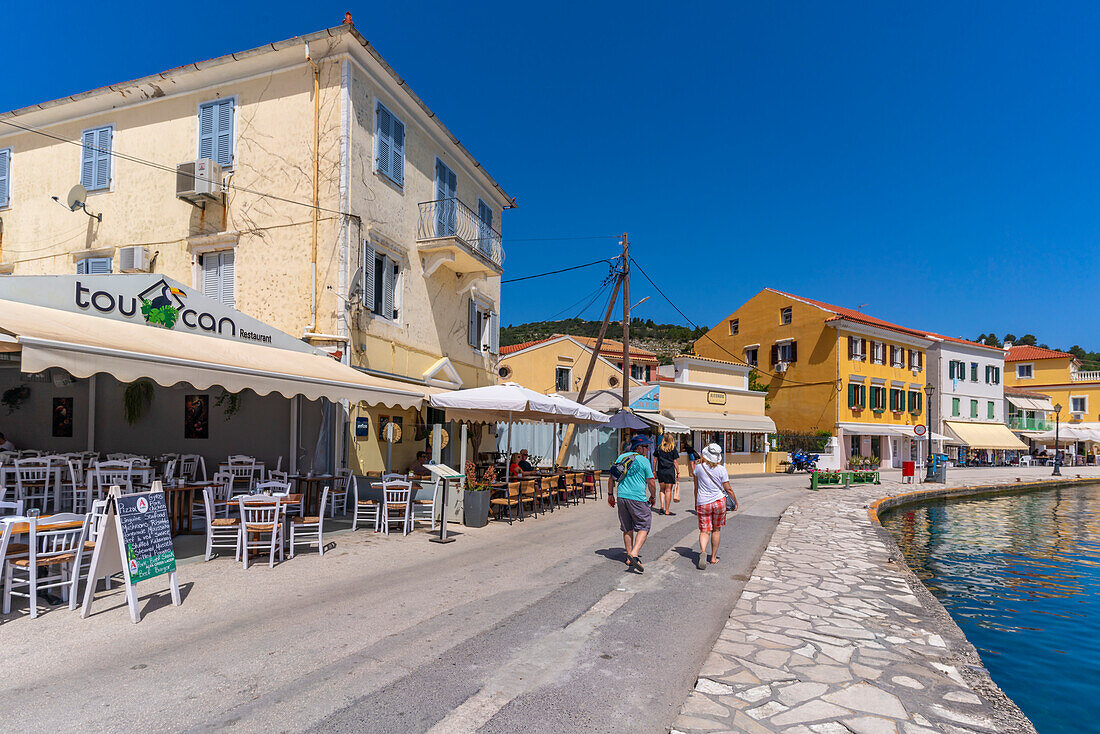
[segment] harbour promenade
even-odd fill
[[[729,732],[800,734],[929,734],[933,732],[1034,732],[1031,723],[991,680],[978,655],[948,614],[909,570],[889,534],[873,520],[875,503],[883,498],[928,490],[964,493],[995,485],[1008,487],[1052,480],[1050,467],[949,470],[947,485],[902,485],[896,472],[888,472],[881,485],[829,488],[800,497],[786,510],[706,661],[671,731],[684,733]],[[1066,466],[1062,481],[1100,480],[1100,469]]]

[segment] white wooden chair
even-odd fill
[[[180,456],[180,465],[179,474],[185,478],[190,482],[207,482],[207,475],[204,458],[198,454],[184,454]]]
[[[24,502],[29,507],[36,507],[44,512],[52,489],[53,472],[50,461],[35,457],[15,461],[16,485],[16,498]]]
[[[111,486],[118,485],[124,493],[131,493],[133,489],[132,477],[133,471],[132,461],[127,460],[114,460],[116,461],[99,462],[95,463],[92,470],[92,478],[89,482],[90,485],[95,484],[92,493],[92,499],[102,499]]]
[[[417,521],[427,521],[431,529],[435,530],[437,513],[437,503],[440,498],[439,484],[441,480],[438,476],[434,482],[421,482],[419,489],[413,488],[411,500],[411,526],[414,530]],[[426,497],[430,490],[431,498]]]
[[[62,478],[62,505],[70,507],[72,512],[79,513],[87,513],[90,502],[90,491],[82,458],[78,455],[67,457],[63,469],[63,477],[67,473],[67,478]]]
[[[412,529],[411,496],[411,485],[406,481],[388,481],[383,479],[383,494],[384,498],[382,511],[383,515],[382,520],[383,532],[388,535],[390,525],[396,522],[401,523],[403,535],[407,535]]]
[[[288,496],[290,494],[291,486],[289,482],[268,481],[257,484],[255,488],[257,493],[276,497],[280,498],[284,516],[289,515],[301,515],[303,510],[301,500],[294,502],[290,502]]]
[[[240,518],[216,518],[217,509],[214,490],[208,487],[202,490],[206,518],[213,518],[206,522],[206,544],[205,561],[211,560],[214,548],[234,549],[236,561],[240,556]]]
[[[163,478],[164,483],[166,484],[174,482],[176,478],[178,459],[171,459],[166,462],[164,469]]]
[[[0,522],[9,517],[20,517],[24,515],[24,503],[18,500],[10,501],[5,501],[0,498]]]
[[[382,514],[381,510],[382,502],[382,497],[380,493],[376,493],[371,486],[371,481],[368,477],[361,486],[359,482],[359,477],[353,475],[351,479],[352,490],[355,497],[355,502],[352,531],[357,530],[359,523],[373,522],[375,532],[379,532]]]
[[[248,569],[249,550],[267,551],[269,555],[269,567],[273,568],[277,552],[281,562],[284,558],[283,543],[283,511],[278,497],[262,496],[248,496],[242,495],[238,499],[241,514],[239,531],[240,535],[240,551],[243,568]],[[270,540],[262,539],[266,535]]]
[[[347,508],[348,498],[352,490],[352,473],[350,469],[340,469],[335,473],[338,479],[329,496],[331,503],[330,516],[335,518],[337,506],[341,510],[340,515],[347,515]]]
[[[325,487],[322,492],[318,516],[293,517],[290,521],[289,532],[290,559],[295,557],[295,544],[304,543],[308,545],[316,543],[319,555],[323,555],[324,551],[323,530],[323,524],[330,487]]]
[[[31,619],[38,617],[37,598],[39,591],[58,587],[69,602],[69,610],[75,609],[78,596],[79,570],[83,560],[84,542],[89,522],[89,516],[70,513],[51,515],[48,520],[40,524],[37,516],[28,518],[28,549],[26,557],[5,558],[3,606],[3,614],[9,614],[11,610],[11,597],[16,596],[28,598]],[[76,527],[61,527],[70,523],[81,523]],[[26,592],[16,590],[26,588]]]
[[[87,533],[84,543],[84,556],[79,569],[78,579],[86,579],[89,572],[94,551],[105,527],[109,501],[105,499],[97,499],[92,502],[88,516],[89,520]],[[111,588],[111,575],[103,576],[106,590]],[[92,584],[99,579],[87,581]]]
[[[227,465],[222,467],[221,471],[231,474],[234,478],[233,489],[234,494],[246,493],[254,487],[257,479],[256,474],[257,467],[255,458],[241,455],[228,456]]]

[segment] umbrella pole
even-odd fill
[[[508,412],[508,438],[506,444],[506,473],[505,478],[506,486],[510,481],[510,462],[512,438],[513,427],[512,418],[512,411]],[[521,521],[524,517],[524,513],[522,497],[520,495],[519,514]]]

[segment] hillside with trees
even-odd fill
[[[1083,369],[1088,370],[1100,369],[1100,352],[1088,351],[1076,344],[1068,348],[1053,346],[1038,342],[1037,337],[1031,334],[1025,334],[1019,337],[1009,332],[1000,338],[993,332],[980,334],[974,341],[990,346],[1000,347],[1007,342],[1017,345],[1027,345],[1067,352],[1075,355],[1082,363]]]
[[[652,351],[658,355],[662,364],[670,363],[673,356],[690,351],[693,343],[707,331],[703,326],[697,329],[673,324],[657,324],[651,319],[633,318],[631,322],[631,342],[635,346]],[[500,333],[500,345],[505,346],[546,338],[554,334],[565,334],[596,338],[599,333],[601,322],[573,318],[557,321],[540,321],[502,327]],[[622,334],[621,321],[609,323],[606,338],[620,341]]]

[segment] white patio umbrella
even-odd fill
[[[490,422],[503,421],[508,423],[534,421],[573,424],[592,424],[609,422],[610,416],[558,395],[544,395],[515,383],[508,382],[503,384],[448,392],[430,396],[430,403],[433,407],[446,410],[447,419]],[[510,460],[511,448],[511,430],[509,430],[507,451]],[[509,480],[510,462],[506,462],[505,482]]]

